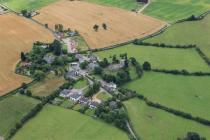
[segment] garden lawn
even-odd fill
[[[97,98],[103,101],[107,101],[108,99],[112,97],[112,95],[106,92],[101,92],[97,94]]]
[[[129,139],[126,133],[116,128],[111,125],[105,123],[98,120],[95,120],[91,117],[84,115],[74,111],[55,106],[48,105],[44,107],[44,108],[38,115],[23,126],[13,138],[13,140],[29,140],[27,139],[34,140],[79,140],[127,140]]]
[[[159,103],[170,108],[171,108],[189,113],[190,113],[194,116],[199,116],[206,119],[210,120],[210,111],[208,111],[210,107],[210,87],[209,85],[210,81],[210,77],[208,76],[204,77],[184,76],[177,76],[169,74],[165,74],[152,72],[144,72],[144,76],[141,79],[135,80],[127,84],[123,85],[123,88],[127,88],[133,90],[134,90],[148,98],[150,100],[154,102]]]
[[[173,45],[179,45],[196,44],[210,59],[210,39],[209,41],[210,32],[209,27],[210,29],[210,15],[209,15],[203,19],[204,20],[189,22],[185,22],[177,24],[174,25],[170,27],[163,33],[157,36],[147,40],[145,42],[159,43],[163,43]]]
[[[36,83],[32,85],[28,88],[32,93],[32,95],[37,96],[47,96],[51,94],[56,90],[62,85],[65,83],[65,80],[63,76],[55,76],[55,75],[51,73],[52,74],[50,74],[42,81]]]
[[[74,84],[73,88],[77,89],[81,89],[87,87],[88,85],[88,83],[86,79],[83,79],[78,81]]]
[[[210,8],[210,0],[171,0],[150,0],[152,1],[151,3],[143,12],[148,15],[164,20],[169,22],[173,22],[178,20],[181,19],[186,18],[192,15],[192,14],[197,15],[199,15],[209,10]]]
[[[174,115],[158,109],[153,108],[148,106],[142,101],[138,99],[132,99],[125,102],[124,103],[128,111],[128,114],[135,131],[139,135],[141,139],[150,140],[175,140],[179,137],[184,138],[182,137],[186,136],[187,132],[196,132],[200,134],[202,136],[207,138],[205,139],[210,139],[210,127],[202,125],[193,121],[181,118]]]
[[[142,64],[145,61],[151,62],[152,68],[164,69],[169,70],[174,70],[174,69],[178,70],[182,70],[184,69],[190,72],[202,71],[203,72],[210,72],[210,68],[199,55],[195,50],[194,48],[192,49],[186,49],[166,48],[160,48],[148,46],[143,46],[131,44],[109,50],[101,51],[96,53],[101,59],[106,58],[108,58],[111,62],[111,56],[115,55],[115,54],[119,57],[120,54],[127,53],[128,57],[132,57],[136,58],[138,62]]]
[[[120,8],[128,10],[136,9],[137,10],[141,8],[143,4],[137,3],[137,1],[135,0],[85,0],[85,1],[98,4],[107,6],[111,6]]]
[[[29,98],[25,96],[18,94],[16,95],[10,96],[0,101],[0,136],[6,136],[11,128],[15,127],[16,123],[20,121],[22,117],[28,113],[35,105],[39,103],[38,101],[33,99],[34,98]]]

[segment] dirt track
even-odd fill
[[[128,41],[137,38],[141,38],[151,34],[157,31],[166,25],[166,23],[150,17],[132,12],[116,8],[110,7],[101,6],[80,1],[67,1],[63,0],[52,4],[43,8],[39,11],[40,15],[34,17],[34,19],[44,24],[47,22],[50,28],[54,29],[55,24],[63,24],[64,27],[78,30],[85,39],[88,44],[91,48],[101,48]],[[93,26],[97,23],[100,27],[98,32],[93,31]],[[108,30],[104,30],[101,25],[102,23],[106,23],[108,27]]]
[[[31,80],[27,78],[22,76],[16,75],[14,72],[15,66],[19,59],[20,53],[21,51],[25,52],[29,51],[32,47],[32,44],[36,41],[44,41],[48,42],[53,40],[53,35],[45,29],[29,20],[25,18],[21,17],[18,16],[14,14],[8,13],[9,14],[0,15],[0,96],[16,88],[22,84],[22,82],[28,82]]]

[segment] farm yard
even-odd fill
[[[171,70],[175,69],[178,70],[182,70],[184,69],[190,72],[202,71],[205,72],[210,72],[210,69],[208,65],[202,59],[195,50],[196,49],[187,49],[167,48],[160,48],[149,46],[143,46],[131,44],[127,45],[112,49],[98,52],[96,53],[101,59],[105,58],[109,58],[110,60],[113,55],[117,55],[119,57],[120,54],[127,53],[129,57],[135,57],[139,63],[144,63],[142,62],[147,61],[151,63],[152,67],[152,68],[163,69]]]
[[[114,140],[118,139],[123,140],[127,140],[129,139],[127,135],[127,134],[120,130],[99,120],[95,120],[91,117],[80,114],[80,113],[59,107],[48,105],[40,112],[40,113],[23,127],[13,138],[13,140],[28,140],[29,138],[32,140],[38,140],[36,139],[43,140],[47,139],[54,140],[60,139],[65,140],[73,139],[76,140],[108,140],[106,139]]]
[[[147,40],[144,42],[158,43],[162,43],[174,45],[178,45],[195,44],[205,53],[205,55],[209,57],[210,59],[210,40],[209,42],[210,31],[208,30],[210,27],[210,14],[203,19],[198,21],[190,22],[185,22],[177,24],[174,25],[169,28],[163,33],[153,38]]]
[[[9,130],[14,127],[16,123],[20,121],[20,119],[32,109],[35,105],[39,103],[39,101],[29,98],[25,96],[21,95],[17,94],[19,95],[16,95],[10,96],[2,100],[0,100],[0,125],[0,134],[1,136],[5,136],[7,135]]]
[[[55,76],[55,75],[51,73],[51,74],[48,75],[43,81],[37,82],[29,87],[28,90],[32,92],[32,95],[37,96],[47,96],[53,93],[53,91],[57,90],[61,85],[65,83],[65,81],[64,77],[60,76]]]
[[[136,0],[122,0],[124,1],[120,0],[85,0],[85,1],[97,4],[108,6],[118,7],[123,9],[130,10],[136,10],[140,9],[143,5],[142,3],[138,3]]]
[[[147,72],[149,73],[144,73],[144,76],[140,79],[131,82],[125,85],[123,85],[124,88],[128,88],[129,89],[134,90],[143,95],[152,101],[174,109],[183,111],[189,113],[190,113],[195,116],[198,116],[203,118],[210,119],[210,112],[206,111],[210,107],[210,103],[209,102],[210,98],[209,94],[210,88],[209,84],[210,80],[209,76],[204,77],[184,76],[177,76],[169,74],[164,74],[152,72]]]
[[[36,41],[51,42],[54,38],[52,34],[45,29],[29,20],[26,19],[15,15],[16,14],[9,13],[7,14],[0,15],[0,50],[1,50],[0,61],[1,68],[0,71],[0,95],[3,95],[12,90],[20,86],[23,82],[27,82],[31,81],[31,79],[18,75],[17,76],[14,72],[16,63],[17,63],[20,57],[20,53],[29,51],[32,47],[32,44]]]
[[[208,139],[210,138],[210,132],[209,134],[210,129],[208,126],[204,126],[198,123],[190,121],[191,120],[184,119],[168,113],[164,111],[153,108],[148,106],[142,101],[138,99],[134,99],[124,102],[124,103],[128,111],[128,114],[131,120],[132,126],[133,124],[134,129],[141,139],[150,140],[177,140],[178,137],[182,137],[181,138],[185,136],[187,132],[191,131],[193,132],[197,132]]]
[[[44,24],[48,24],[49,28],[54,29],[55,24],[62,24],[66,29],[69,28],[78,30],[79,32],[84,38],[88,45],[91,49],[108,47],[119,43],[123,43],[132,40],[136,38],[142,38],[146,36],[150,35],[158,31],[166,25],[166,23],[156,19],[140,14],[139,15],[133,12],[128,11],[116,8],[101,6],[80,1],[60,1],[49,5],[39,10],[40,14],[32,18]],[[97,32],[93,29],[94,25],[98,26]],[[102,24],[105,23],[106,29],[103,29]]]
[[[174,1],[168,0],[151,0],[151,4],[143,11],[144,14],[161,19],[165,21],[172,22],[174,22],[181,19],[189,17],[194,14],[194,15],[198,15],[197,16],[209,10],[210,8],[210,0],[201,0],[197,1],[191,0],[172,0]]]
[[[40,8],[56,1],[57,0],[17,0],[19,1],[15,0],[0,0],[0,3],[5,5],[11,9],[15,11],[19,12],[24,9],[31,10],[36,10]]]

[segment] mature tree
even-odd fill
[[[93,27],[93,29],[97,32],[99,28],[99,27],[96,23]]]
[[[25,52],[21,52],[21,61],[23,62],[27,60],[27,58],[24,53]]]
[[[53,51],[55,55],[59,56],[62,52],[62,43],[61,45],[60,41],[56,40],[55,39],[52,44],[51,43],[49,48],[51,52],[52,51]]]
[[[89,64],[88,61],[83,61],[85,62],[80,63],[80,68],[82,69],[86,69],[86,68],[88,65]]]
[[[100,67],[96,67],[95,66],[94,73],[97,74],[101,75],[103,71],[103,69],[99,66]]]
[[[151,69],[151,64],[150,63],[146,61],[147,62],[144,62],[143,66],[143,70],[148,71],[152,70]]]
[[[107,26],[106,23],[103,23],[102,26],[104,30],[107,30]]]
[[[176,140],[206,140],[206,138],[200,136],[198,133],[194,132],[188,132],[186,137],[184,138],[179,138]]]
[[[40,70],[36,70],[33,77],[35,77],[33,78],[39,81],[44,79],[45,77],[45,73],[44,72]]]
[[[100,61],[99,64],[102,68],[104,68],[108,66],[109,64],[109,63],[106,57],[105,59],[104,57],[103,61]]]

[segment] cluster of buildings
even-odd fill
[[[80,103],[80,104],[89,106],[89,108],[94,109],[96,109],[99,105],[101,103],[93,101],[89,98],[84,97],[83,92],[82,90],[74,89],[65,89],[61,91],[60,94],[61,97],[68,99],[72,101]]]

